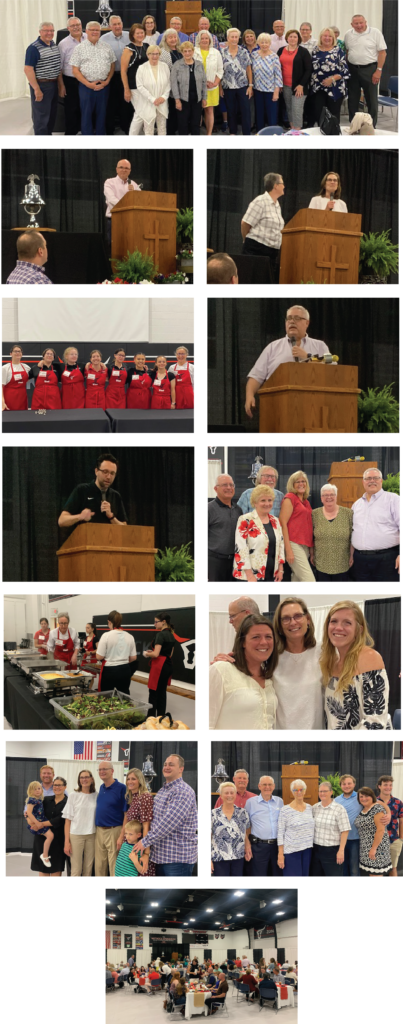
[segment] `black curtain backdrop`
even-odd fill
[[[41,195],[47,204],[37,222],[42,226],[66,232],[103,232],[106,206],[103,191],[104,180],[116,176],[116,165],[121,158],[130,160],[132,167],[132,178],[146,190],[177,193],[178,208],[193,206],[193,154],[190,150],[133,149],[128,142],[124,148],[81,150],[56,149],[2,150],[2,227],[6,229],[27,225],[29,218],[19,205],[23,196],[28,175],[33,173],[39,175]]]
[[[27,788],[30,782],[39,778],[39,771],[47,761],[46,757],[17,758],[6,758],[6,852],[22,852],[27,853],[32,851],[33,838],[27,827],[23,812],[27,796]]]
[[[334,150],[326,148],[304,152],[299,147],[291,150],[212,150],[207,153],[208,181],[208,246],[214,250],[235,254],[241,252],[242,242],[240,224],[250,202],[258,195],[263,193],[263,179],[265,174],[271,171],[281,174],[285,182],[285,194],[280,205],[286,225],[300,209],[307,208],[312,197],[320,192],[320,181],[328,171],[335,171],[340,175],[342,187],[342,199],[346,202],[349,212],[362,214],[362,232],[390,230],[393,243],[398,243],[398,150],[349,151],[345,149]],[[389,282],[397,283],[397,277],[392,275]]]
[[[231,24],[237,27],[242,31],[247,28],[253,28],[256,34],[264,30],[272,32],[272,25],[274,20],[281,18],[282,14],[282,0],[230,0],[222,4],[231,19]],[[111,0],[110,5],[113,9],[113,13],[121,15],[124,25],[127,30],[133,22],[141,22],[146,13],[152,15],[156,18],[158,28],[161,33],[165,30],[166,20],[165,13],[166,5],[164,0],[159,0],[149,3],[136,0]],[[98,16],[94,14],[94,3],[87,0],[75,0],[75,13],[84,23],[89,20],[98,20]],[[203,11],[219,6],[216,2],[201,2]]]
[[[285,317],[287,308],[299,304],[308,308],[311,318],[307,335],[326,341],[331,352],[339,356],[340,364],[359,365],[359,387],[363,389],[394,383],[393,392],[398,399],[399,363],[399,303],[397,299],[330,299],[310,298],[305,295],[267,299],[210,299],[208,304],[209,368],[208,388],[209,398],[209,430],[224,429],[229,425],[238,425],[241,431],[255,432],[258,424],[258,410],[251,421],[246,415],[244,408],[246,379],[254,363],[266,345],[285,334]]]
[[[378,447],[362,448],[358,445],[354,448],[327,447],[315,448],[286,446],[282,447],[270,447],[256,446],[252,448],[230,447],[228,451],[228,473],[234,478],[236,499],[247,488],[253,486],[250,477],[252,466],[257,454],[262,457],[264,464],[276,466],[279,474],[278,489],[285,491],[288,478],[295,471],[302,470],[308,475],[311,491],[309,499],[312,508],[321,507],[320,489],[328,479],[331,464],[357,455],[364,456],[365,460],[376,461],[385,479],[388,472],[393,473],[399,472],[399,448],[382,448]]]
[[[400,651],[401,647],[400,642],[401,602],[399,598],[365,600],[365,614],[371,634],[375,642],[375,649],[380,652],[384,660],[390,686],[389,711],[393,719],[394,710],[401,708],[401,681],[400,676],[401,666]]]
[[[376,792],[377,779],[383,774],[393,774],[392,769],[393,746],[391,742],[369,740],[363,743],[331,742],[281,742],[268,740],[264,742],[244,742],[218,741],[212,743],[211,762],[212,775],[219,758],[223,758],[228,775],[231,781],[236,770],[242,768],[249,773],[248,790],[258,793],[258,783],[261,775],[269,774],[274,778],[277,795],[282,795],[281,766],[301,761],[319,765],[319,774],[325,776],[338,772],[342,774],[350,773],[357,779],[357,788],[364,785],[369,786]],[[295,764],[295,778],[299,777],[298,764]],[[213,806],[217,798],[213,797]],[[215,784],[212,780],[212,791]]]
[[[3,579],[9,581],[56,581],[58,577],[56,551],[71,531],[58,529],[57,521],[66,500],[77,484],[93,480],[97,456],[103,452],[99,447],[86,446],[74,448],[3,448]],[[127,513],[129,525],[155,525],[155,547],[175,546],[193,540],[193,448],[121,448],[111,447],[108,451],[120,461],[114,487],[120,493]]]
[[[152,755],[153,759],[154,770],[157,774],[152,784],[152,792],[157,792],[165,782],[162,772],[163,764],[169,755],[178,754],[184,758],[185,764],[183,775],[183,779],[195,792],[197,797],[197,742],[179,742],[170,738],[165,742],[152,742],[146,741],[134,742],[130,743],[130,760],[129,767],[142,770],[148,755]]]

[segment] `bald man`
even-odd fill
[[[131,162],[127,159],[123,158],[118,161],[116,168],[116,176],[105,180],[104,185],[104,193],[106,204],[106,210],[105,214],[106,222],[106,230],[108,245],[111,246],[111,237],[112,209],[123,197],[129,191],[136,190],[140,190],[140,186],[131,179]]]
[[[96,827],[95,850],[95,876],[107,876],[109,866],[109,875],[114,877],[116,860],[118,849],[117,842],[121,833],[125,813],[127,809],[126,798],[126,786],[114,778],[114,769],[111,762],[106,760],[99,763],[98,771],[101,783],[97,799],[95,823]]]
[[[245,808],[250,818],[250,827],[247,831],[252,848],[251,872],[253,876],[279,876],[283,874],[278,865],[278,846],[277,842],[278,820],[279,814],[284,802],[281,798],[273,795],[275,787],[274,779],[267,775],[260,778],[258,786],[260,794],[249,799],[246,803]]]
[[[235,547],[235,532],[238,519],[242,512],[241,507],[234,501],[235,488],[233,478],[227,474],[220,474],[217,478],[214,488],[216,496],[208,505],[208,581],[228,582],[233,580],[232,572]]]

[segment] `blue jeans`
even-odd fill
[[[359,839],[355,840],[347,840],[344,853],[343,875],[356,877],[359,876]]]
[[[79,82],[79,92],[81,111],[81,129],[82,135],[106,135],[106,115],[109,93],[109,85],[98,92],[90,89]],[[94,121],[95,123],[95,132],[94,129]]]
[[[193,864],[184,863],[176,862],[178,863],[156,864],[156,876],[191,876],[193,871]]]
[[[303,850],[287,854],[285,854],[285,866],[283,870],[283,875],[288,877],[293,876],[301,876],[305,877],[309,876],[309,872],[312,853],[312,848],[308,848]]]
[[[256,116],[256,126],[258,131],[262,130],[265,126],[265,119],[268,126],[275,126],[278,122],[278,101],[273,102],[273,93],[255,90],[254,93]]]
[[[53,81],[39,81],[38,84],[43,94],[43,99],[36,102],[34,90],[30,87],[32,119],[35,135],[52,135],[56,120],[58,101],[58,93],[57,80]]]
[[[228,120],[229,130],[231,135],[237,135],[238,127],[238,112],[241,116],[242,134],[248,136],[251,134],[251,124],[250,101],[246,94],[247,87],[233,89],[224,89],[224,94],[228,115]]]

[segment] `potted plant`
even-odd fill
[[[369,388],[366,392],[362,391],[358,398],[358,423],[360,432],[382,432],[399,433],[399,405],[391,390],[394,384],[390,384],[380,388]]]
[[[193,208],[184,208],[177,211],[177,242],[179,249],[177,256],[181,268],[185,269],[192,270],[193,266]]]
[[[164,551],[159,549],[155,557],[155,580],[159,582],[165,582],[169,581],[180,582],[194,582],[194,560],[189,552],[190,542],[174,548],[166,547]]]
[[[329,774],[327,777],[321,776],[319,778],[319,784],[326,782],[332,786],[333,793],[333,797],[341,795],[342,791],[340,783],[340,776],[338,772],[333,775]]]
[[[231,28],[231,19],[224,7],[219,7],[215,8],[213,7],[209,10],[203,10],[203,16],[209,19],[210,25],[210,32],[218,37],[218,39],[222,41],[226,40],[226,34],[228,29]]]
[[[398,273],[398,245],[392,243],[389,236],[390,228],[386,231],[378,232],[371,232],[367,235],[363,235],[360,242],[360,260],[359,265],[360,283],[367,284],[387,283],[387,278],[393,273]]]
[[[138,249],[131,253],[128,249],[126,258],[113,260],[114,270],[114,277],[115,283],[119,283],[138,284],[147,281],[152,282],[159,268],[155,265],[153,257],[149,255],[147,251],[143,255]]]
[[[395,493],[400,495],[400,472],[394,474],[389,473],[386,478],[382,483],[383,490]]]

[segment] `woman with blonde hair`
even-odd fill
[[[180,46],[180,51],[183,59],[175,64],[171,72],[171,86],[177,113],[177,126],[179,135],[189,135],[196,136],[200,135],[201,112],[207,105],[207,83],[205,71],[200,61],[195,60],[194,46],[190,40],[186,40]]]
[[[273,620],[278,652],[278,663],[273,675],[274,690],[278,701],[276,719],[276,729],[322,729],[324,725],[322,675],[320,665],[321,647],[316,643],[314,625],[305,601],[298,597],[287,597],[277,605]]]
[[[314,94],[315,103],[316,120],[319,126],[321,114],[324,107],[333,115],[340,125],[340,116],[341,106],[348,89],[347,83],[350,76],[346,57],[337,43],[337,39],[334,32],[331,28],[325,28],[320,33],[317,45],[312,54],[312,66],[311,87]]]
[[[275,499],[274,490],[270,486],[260,484],[253,489],[250,495],[250,503],[253,511],[239,517],[236,528],[233,573],[234,579],[251,582],[275,581],[280,583],[283,577],[284,561],[284,549],[283,536],[279,519],[270,513]]]
[[[180,49],[180,39],[178,34],[175,29],[170,28],[164,32],[160,45],[161,53],[161,64],[165,63],[168,67],[170,74],[177,61],[183,60],[183,55]],[[178,127],[176,103],[171,88],[168,104],[169,111],[167,125],[167,135],[176,135]]]
[[[292,801],[281,808],[278,821],[278,867],[282,869],[285,876],[309,876],[309,871],[312,854],[314,831],[314,821],[311,806],[304,801],[305,794],[307,787],[305,782],[299,778],[290,783],[290,790],[293,796]]]
[[[219,788],[219,793],[222,799],[222,805],[212,810],[212,822],[211,826],[212,836],[211,872],[217,877],[243,875],[244,867],[244,860],[251,860],[251,845],[246,831],[250,824],[250,818],[245,808],[235,806],[235,800],[237,792],[235,784],[231,782],[223,782]]]
[[[278,56],[271,50],[271,36],[267,33],[261,33],[257,39],[258,46],[256,52],[252,51],[252,66],[257,132],[264,129],[266,121],[268,126],[278,125],[278,107],[279,93],[283,86],[283,80],[281,66]]]
[[[194,54],[195,58],[203,63],[207,81],[207,105],[204,110],[204,116],[207,135],[212,135],[214,124],[214,108],[218,106],[220,98],[219,92],[219,88],[223,75],[223,63],[220,51],[215,48],[212,35],[206,31],[200,31],[196,37]]]
[[[151,822],[153,818],[153,799],[151,793],[148,791],[146,781],[142,772],[138,768],[133,768],[128,771],[126,778],[126,800],[128,808],[125,813],[121,832],[117,841],[117,849],[119,850],[124,840],[126,823],[130,821],[139,821],[142,825],[142,838],[144,839],[149,831]],[[142,855],[142,861],[148,870],[144,873],[148,876],[154,876],[156,873],[155,865],[149,861],[149,848]]]
[[[315,578],[309,563],[309,559],[313,549],[313,538],[312,509],[308,499],[310,492],[309,481],[304,471],[297,471],[290,476],[287,484],[286,493],[282,504],[279,519],[283,533],[286,559],[292,570],[291,577],[292,582],[315,582]]]
[[[385,729],[391,728],[388,712],[389,686],[387,675],[382,657],[374,648],[374,642],[369,632],[367,623],[360,607],[354,601],[344,600],[333,605],[325,620],[320,662],[325,690],[325,710],[328,729],[336,730]]]

